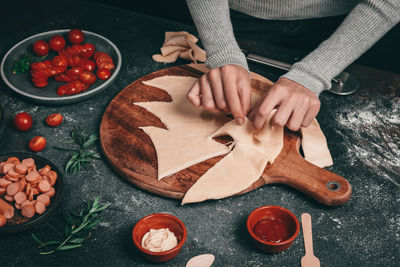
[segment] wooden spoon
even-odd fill
[[[311,218],[310,214],[304,212],[301,216],[302,225],[304,241],[305,249],[305,256],[302,257],[301,262],[301,266],[304,267],[319,267],[320,263],[319,259],[315,256],[313,254],[312,232],[312,227]]]
[[[215,256],[211,254],[201,254],[203,255],[199,255],[192,258],[187,262],[186,267],[210,267],[214,261],[215,260]]]

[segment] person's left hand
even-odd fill
[[[303,127],[309,126],[318,113],[320,108],[320,102],[316,94],[300,84],[289,79],[285,78],[280,78],[264,95],[257,103],[249,115],[249,119],[253,121],[253,125],[256,130],[258,130],[262,128],[268,116],[274,108],[278,108],[272,119],[272,124],[283,126],[286,125],[291,130],[296,131]]]

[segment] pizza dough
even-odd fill
[[[218,199],[234,195],[246,189],[259,179],[268,163],[272,164],[283,148],[284,127],[272,126],[270,121],[276,110],[272,111],[261,132],[253,133],[252,123],[246,118],[244,125],[240,126],[234,121],[222,115],[218,116],[204,111],[198,107],[194,107],[186,98],[186,93],[196,81],[194,77],[178,76],[164,76],[143,82],[144,84],[162,89],[168,92],[172,98],[172,102],[143,102],[134,104],[143,107],[156,116],[164,123],[167,129],[150,126],[141,128],[149,135],[156,149],[158,162],[158,180],[195,164],[216,156],[228,153],[225,157],[218,162],[196,181],[183,198],[182,204],[200,202],[209,199]],[[302,145],[306,160],[318,166],[323,167],[332,165],[332,160],[326,143],[326,139],[321,130],[316,119],[310,127],[302,128]],[[228,134],[234,139],[233,144],[227,146],[217,142],[212,138]],[[262,95],[255,93],[252,97],[252,107]],[[266,88],[271,84],[265,84]]]
[[[162,76],[142,83],[162,89],[168,92],[172,98],[172,102],[142,102],[133,104],[143,107],[158,117],[165,125],[168,130],[150,126],[141,128],[151,139],[156,149],[158,162],[158,180],[210,158],[228,153],[231,148],[215,141],[208,137],[228,121],[230,120],[223,115],[216,116],[193,106],[186,98],[186,93],[194,83],[196,79],[192,77],[182,76]]]
[[[307,128],[301,127],[301,131],[302,137],[301,143],[304,155],[305,160],[321,168],[333,165],[333,161],[327,144],[326,138],[321,129],[316,119],[315,118],[311,124]]]
[[[234,195],[246,189],[260,178],[268,162],[272,163],[283,148],[283,127],[273,127],[270,123],[270,119],[275,111],[273,111],[269,117],[262,131],[258,133],[257,139],[253,134],[253,130],[252,123],[246,118],[244,125],[238,125],[233,119],[226,124],[214,134],[210,138],[218,136],[227,135],[231,136],[234,140],[235,146],[231,152],[218,162],[202,176],[197,181],[187,192],[182,200],[182,204],[204,201],[210,199],[219,199]]]

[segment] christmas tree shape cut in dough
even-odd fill
[[[158,164],[158,180],[198,163],[213,157],[225,154],[230,151],[230,147],[217,142],[208,137],[228,121],[229,119],[222,115],[216,116],[193,106],[186,98],[186,94],[197,79],[192,77],[184,76],[162,76],[142,83],[162,89],[168,92],[172,99],[172,102],[142,102],[133,104],[143,107],[156,116],[164,123],[167,129],[150,126],[141,128],[151,139],[156,149]]]
[[[272,126],[270,120],[276,110],[273,110],[261,131],[254,136],[252,123],[246,118],[244,125],[239,125],[233,120],[227,123],[209,138],[225,135],[231,136],[234,140],[234,147],[231,152],[218,162],[203,175],[197,181],[187,192],[182,200],[182,204],[204,201],[210,199],[219,199],[234,195],[248,188],[256,181],[260,178],[268,162],[272,163],[279,154],[283,147],[283,127],[276,126]]]

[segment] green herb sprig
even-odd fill
[[[45,255],[51,254],[57,251],[63,251],[72,249],[77,248],[82,246],[85,240],[89,238],[91,233],[90,230],[101,221],[99,217],[102,211],[109,207],[112,203],[108,203],[101,205],[99,203],[99,196],[97,196],[92,203],[88,202],[88,208],[85,214],[83,209],[78,213],[72,212],[68,215],[66,219],[67,221],[65,229],[65,239],[62,241],[53,241],[43,242],[34,234],[32,234],[32,238],[40,245],[38,247],[42,249],[46,249],[47,251],[40,252],[40,254]],[[50,247],[53,247],[53,249],[49,250]]]
[[[36,57],[30,54],[25,53],[21,58],[15,61],[13,67],[12,72],[14,75],[18,75],[25,72],[26,71],[30,68],[30,66],[33,62],[37,62],[42,60],[48,55],[41,57]]]
[[[75,127],[73,131],[71,131],[71,140],[66,143],[74,143],[80,147],[77,149],[71,149],[53,146],[53,148],[66,151],[70,151],[74,152],[69,160],[66,164],[65,171],[71,174],[75,174],[80,172],[82,167],[87,163],[91,162],[94,159],[100,159],[99,155],[96,152],[88,150],[92,145],[94,145],[98,138],[96,134],[88,135],[79,127]]]

